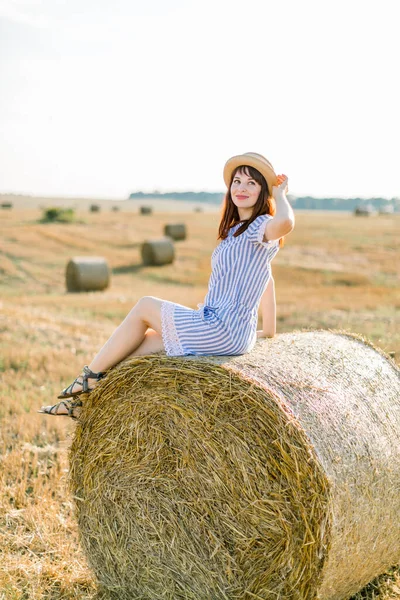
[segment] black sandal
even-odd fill
[[[79,417],[74,415],[74,409],[78,407],[82,407],[82,402],[79,400],[73,401],[75,400],[69,400],[65,401],[62,401],[51,406],[46,407],[42,407],[41,409],[36,412],[53,416],[62,416],[69,417],[75,420]],[[62,412],[58,412],[59,406],[64,406],[68,413]]]
[[[84,374],[77,377],[68,387],[64,389],[58,397],[59,399],[63,399],[78,396],[84,393],[89,393],[94,388],[89,388],[88,379],[95,379],[97,382],[105,376],[105,372],[93,373],[86,364],[83,369]],[[81,390],[72,392],[75,385],[79,385],[83,388]],[[80,376],[82,378],[82,382],[78,380]]]

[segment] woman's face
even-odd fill
[[[238,209],[239,215],[241,219],[246,219],[250,218],[252,214],[252,210],[258,199],[261,189],[261,185],[258,183],[249,175],[244,171],[238,170],[233,179],[230,190],[232,199],[233,202]]]

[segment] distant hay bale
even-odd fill
[[[147,215],[152,214],[153,210],[151,206],[140,206],[140,214],[145,215]]]
[[[318,331],[281,334],[270,340],[259,340],[251,354],[235,357],[168,357],[163,354],[131,358],[111,371],[94,392],[87,397],[71,448],[71,487],[76,503],[81,541],[90,564],[100,582],[118,600],[146,599],[191,600],[271,599],[294,600],[337,600],[349,597],[390,566],[400,562],[400,371],[392,361],[361,338],[338,332]]]
[[[92,204],[90,207],[90,212],[100,212],[101,208],[100,205],[96,204]]]
[[[164,227],[164,235],[170,237],[176,241],[185,240],[187,234],[186,229],[186,225],[183,223],[178,223],[176,224],[166,224]]]
[[[355,208],[354,213],[357,216],[369,216],[373,214],[374,212],[373,207],[370,205],[366,205],[364,206],[360,205]]]
[[[391,215],[394,213],[394,209],[393,205],[387,205],[380,207],[379,212],[380,215]]]
[[[175,255],[174,246],[172,240],[168,237],[164,237],[162,238],[145,241],[142,245],[141,252],[143,264],[158,266],[173,263]]]
[[[1,208],[4,209],[12,209],[13,205],[11,202],[4,202],[1,204]]]
[[[97,291],[102,290],[108,287],[110,282],[110,270],[106,259],[102,257],[73,257],[68,263],[66,269],[66,282],[67,290],[71,292],[90,291]]]

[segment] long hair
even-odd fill
[[[227,238],[230,228],[239,223],[243,223],[232,236],[236,237],[241,235],[258,216],[267,214],[273,216],[276,212],[276,204],[265,178],[258,170],[251,166],[241,165],[233,171],[230,183],[225,196],[217,239],[223,239]],[[262,186],[257,201],[253,207],[253,211],[251,216],[248,220],[241,221],[237,207],[233,202],[230,189],[235,176],[238,172],[243,173],[252,178]],[[284,245],[284,238],[282,237],[279,242],[280,247]]]

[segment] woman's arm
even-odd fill
[[[274,280],[272,274],[266,288],[266,289],[261,298],[260,305],[262,313],[262,330],[257,331],[257,338],[264,337],[274,337],[276,333],[276,306],[275,289]]]
[[[295,223],[295,217],[291,206],[286,196],[288,189],[288,179],[286,175],[277,175],[278,185],[273,187],[272,192],[276,205],[276,211],[274,216],[267,223],[264,235],[264,241],[266,242],[278,239],[288,234],[293,230]]]

